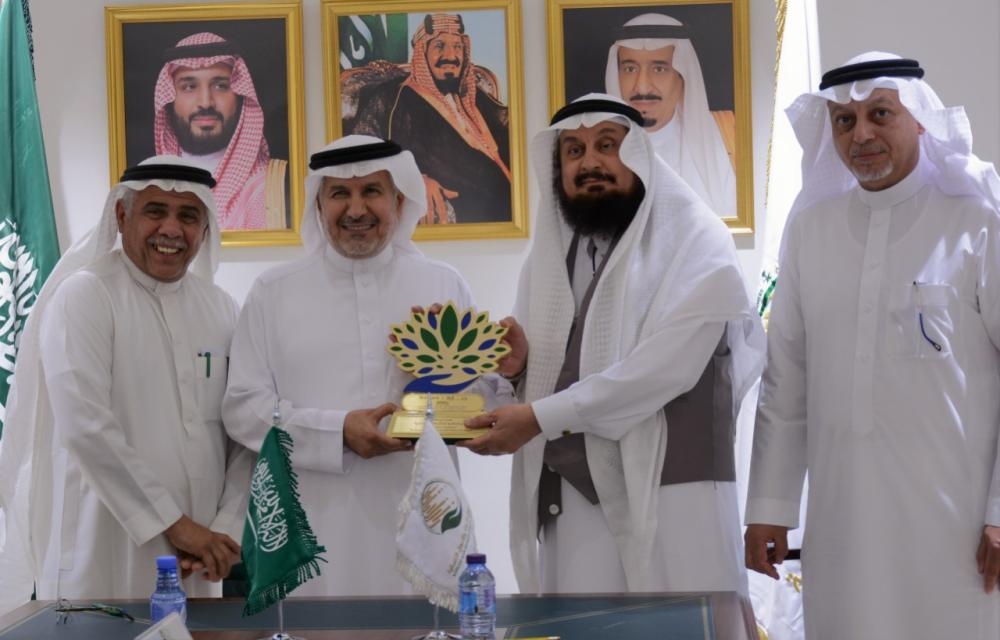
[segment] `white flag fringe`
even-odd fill
[[[411,484],[399,508],[400,519],[397,535],[396,569],[416,591],[428,597],[430,603],[458,612],[458,579],[465,566],[466,555],[476,550],[474,527],[471,509],[462,489],[459,477],[447,447],[434,427],[432,413],[428,412],[422,435],[417,444]]]

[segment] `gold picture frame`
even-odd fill
[[[618,78],[617,93],[627,101],[634,97],[634,105],[653,110],[646,129],[654,133],[654,145],[662,144],[665,150],[672,142],[674,151],[660,153],[717,212],[734,235],[754,234],[752,134],[749,29],[749,0],[547,0],[549,43],[550,112],[589,92],[612,93],[612,78]],[[669,102],[663,96],[669,89],[648,88],[648,77],[640,69],[653,69],[657,56],[633,53],[633,59],[623,59],[619,54],[613,70],[610,59],[612,47],[641,33],[646,38],[663,38],[665,33],[692,43],[682,55],[677,45],[669,50],[679,58],[667,62],[700,67],[697,77],[683,80],[685,94],[679,103],[702,115],[685,116],[684,126],[667,130],[671,117],[655,110]],[[650,26],[645,32],[634,27],[636,22],[650,25],[667,22],[644,14],[664,15],[682,24],[677,31]],[[685,153],[691,132],[700,132],[704,141]],[[642,48],[633,39],[634,51]],[[626,22],[632,22],[632,29],[624,29]],[[568,69],[566,59],[573,60]]]
[[[217,173],[216,198],[223,246],[299,245],[305,169],[305,145],[303,91],[302,16],[301,1],[174,5],[108,6],[105,11],[111,183],[116,183],[125,168],[157,153],[200,152],[208,169],[224,163],[227,168]],[[228,72],[210,77],[198,72],[182,78],[181,72],[192,68],[172,61],[196,54],[201,58],[219,57]],[[195,131],[195,112],[202,123],[215,118],[220,124],[213,141],[197,141],[204,133]],[[207,72],[211,61],[206,59],[196,71]],[[179,45],[196,47],[181,53],[174,49]],[[202,105],[206,95],[212,104]]]
[[[441,193],[444,211],[436,205],[416,228],[415,240],[519,238],[528,235],[520,5],[517,0],[462,0],[452,1],[388,0],[380,3],[334,0],[322,0],[322,20],[327,140],[354,133],[390,138],[414,153],[430,192]],[[445,66],[426,64],[433,47],[462,38],[454,61],[448,55],[435,58]],[[461,106],[465,117],[449,111],[444,96]],[[422,59],[413,70],[414,48],[420,47]],[[437,23],[430,16],[439,14],[452,16]],[[445,37],[434,37],[434,29]]]

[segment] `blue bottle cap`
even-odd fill
[[[486,560],[485,554],[479,553],[472,553],[467,555],[467,564],[485,564]]]
[[[158,570],[164,570],[168,569],[177,570],[177,558],[172,555],[164,555],[156,557],[156,565]]]

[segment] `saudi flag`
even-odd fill
[[[44,281],[59,258],[59,250],[34,81],[28,30],[27,0],[0,0],[0,280],[0,427],[2,433],[7,395],[12,381],[20,333]]]
[[[376,60],[383,60],[395,63],[409,63],[410,52],[409,39],[407,33],[407,14],[360,15],[341,16],[338,20],[338,31],[340,46],[340,62],[341,70],[362,67]]]
[[[400,506],[400,520],[397,535],[397,569],[416,591],[428,597],[432,604],[442,606],[454,612],[458,611],[458,579],[465,566],[466,554],[476,551],[476,546],[471,509],[462,489],[459,477],[447,447],[434,426],[432,409],[428,399],[428,409],[423,432],[417,444],[410,487]]]
[[[299,501],[296,476],[292,468],[290,458],[293,442],[289,433],[273,425],[264,440],[252,475],[247,515],[242,540],[242,558],[250,586],[243,615],[253,615],[282,600],[293,590],[320,573],[318,562],[326,549],[319,545]]]

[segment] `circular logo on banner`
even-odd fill
[[[425,485],[421,495],[421,510],[424,523],[430,532],[440,535],[451,529],[457,528],[462,523],[462,503],[457,490],[448,482],[441,480],[431,480]]]

